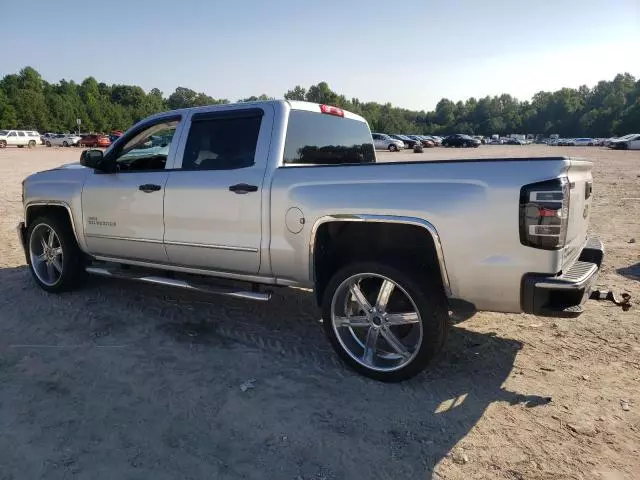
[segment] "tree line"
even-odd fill
[[[373,131],[392,133],[440,134],[459,133],[489,135],[493,134],[526,133],[545,135],[556,133],[564,137],[580,136],[605,137],[640,131],[640,81],[628,73],[619,74],[611,81],[601,81],[593,87],[565,88],[552,92],[539,91],[531,100],[521,101],[508,94],[454,102],[445,98],[439,101],[433,111],[417,111],[395,107],[389,103],[365,102],[355,98],[348,98],[332,90],[325,81],[307,88],[298,85],[285,93],[284,98],[292,100],[302,100],[338,106],[363,116],[369,123]],[[184,87],[178,87],[167,98],[157,87],[146,92],[139,86],[107,84],[89,76],[80,84],[63,79],[56,83],[48,83],[33,67],[25,67],[17,74],[7,74],[0,81],[0,128],[14,128],[33,129],[43,132],[64,132],[77,130],[76,119],[80,119],[82,132],[107,132],[126,129],[139,120],[151,114],[172,109],[213,104],[229,103],[229,99],[217,99]],[[270,99],[266,94],[236,100],[240,102]]]

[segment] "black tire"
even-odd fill
[[[34,148],[36,146],[36,142],[34,140],[30,140],[28,144],[28,148]]]
[[[39,217],[30,223],[27,232],[26,241],[28,265],[34,279],[38,285],[44,290],[51,293],[58,293],[71,290],[77,288],[85,275],[83,254],[78,245],[68,219],[61,215],[56,213],[51,213]],[[48,285],[40,280],[33,267],[30,252],[31,239],[34,231],[40,225],[45,225],[53,229],[59,240],[59,244],[62,249],[62,269],[59,280],[54,285]]]
[[[413,377],[421,372],[438,353],[445,343],[449,326],[448,307],[441,281],[430,271],[413,271],[409,268],[392,266],[377,262],[362,262],[348,265],[337,271],[330,280],[324,292],[322,305],[323,327],[328,338],[334,349],[344,362],[357,372],[372,379],[385,382],[399,382]],[[381,371],[366,367],[357,361],[345,350],[337,336],[332,323],[332,301],[340,285],[347,279],[361,273],[369,273],[384,276],[396,283],[409,295],[417,308],[422,326],[422,340],[412,360],[401,368],[390,371]]]
[[[51,147],[52,146],[50,141],[47,141],[46,144],[47,147]]]
[[[6,148],[7,144],[8,143],[4,140],[0,140],[0,149],[2,148]]]
[[[390,144],[392,145],[389,145],[388,150],[391,152],[396,152],[398,151],[398,147],[394,144]]]
[[[63,141],[63,145],[61,146],[65,147],[68,147],[69,145],[67,141]]]

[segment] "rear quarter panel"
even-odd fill
[[[540,250],[521,245],[519,237],[519,194],[522,185],[552,178],[565,174],[570,162],[565,159],[518,160],[389,163],[346,166],[279,167],[274,173],[271,191],[271,232],[270,255],[273,274],[284,283],[312,286],[313,282],[310,264],[311,233],[316,222],[329,215],[378,215],[410,217],[427,221],[435,227],[442,243],[445,264],[450,282],[451,297],[474,303],[478,309],[513,312],[520,311],[520,286],[522,275],[528,272],[557,273],[561,268],[562,252]],[[305,221],[300,233],[291,233],[286,225],[286,212],[293,207],[300,209]]]

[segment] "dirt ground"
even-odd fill
[[[640,153],[597,148],[530,146],[484,146],[476,150],[434,149],[421,154],[380,154],[383,159],[572,155],[594,161],[595,195],[591,231],[605,241],[606,259],[597,284],[603,289],[631,293],[633,307],[627,312],[609,302],[588,301],[587,312],[576,319],[552,319],[523,315],[479,313],[454,325],[445,350],[425,374],[396,386],[373,382],[352,373],[336,359],[322,333],[311,294],[280,290],[266,305],[91,278],[83,290],[58,296],[43,293],[32,281],[15,234],[15,224],[22,218],[20,181],[29,173],[77,160],[78,149],[0,149],[0,479],[352,479],[592,479],[640,479]]]

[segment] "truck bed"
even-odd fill
[[[524,158],[463,158],[451,160],[399,161],[360,165],[282,167],[274,172],[271,194],[271,265],[276,276],[283,279],[304,283],[309,261],[306,246],[311,243],[312,225],[328,215],[376,215],[399,216],[423,220],[434,226],[441,241],[453,298],[462,298],[472,302],[480,309],[503,311],[519,311],[521,276],[528,272],[556,274],[565,266],[565,250],[579,252],[585,241],[588,218],[583,218],[584,182],[590,178],[591,163],[562,157]],[[553,251],[536,249],[521,244],[519,234],[519,205],[522,186],[555,178],[566,176],[577,185],[575,198],[569,230],[575,233],[575,238],[568,238],[568,248]],[[286,212],[291,208],[300,209],[309,228],[299,234],[290,232],[286,226]],[[416,158],[418,154],[391,153],[382,155],[378,154],[379,159]]]

